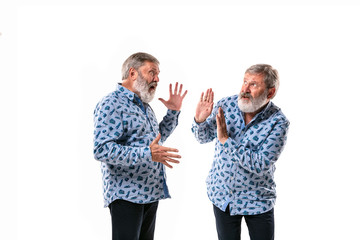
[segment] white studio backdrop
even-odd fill
[[[180,81],[189,92],[184,101],[178,127],[164,145],[179,148],[182,158],[181,163],[167,170],[168,182],[172,198],[160,202],[155,236],[156,240],[199,239],[217,239],[212,206],[206,195],[205,179],[211,166],[214,144],[199,145],[190,131],[196,105],[202,91],[213,87],[216,99],[239,93],[244,72],[251,64],[268,63],[278,69],[281,79],[280,89],[274,100],[291,122],[287,145],[277,164],[276,178],[278,198],[275,210],[276,240],[317,239],[356,239],[358,222],[358,158],[358,103],[360,39],[359,30],[359,5],[323,5],[217,5],[192,4],[186,5],[137,4],[109,5],[33,5],[16,6],[16,32],[12,29],[12,36],[16,39],[17,105],[17,169],[16,186],[17,204],[15,211],[7,210],[5,216],[13,221],[16,212],[16,227],[4,232],[6,239],[58,239],[111,239],[110,213],[103,206],[100,164],[92,156],[93,111],[96,104],[102,97],[114,90],[121,77],[121,65],[128,56],[137,51],[149,52],[160,60],[160,82],[155,99],[151,104],[160,122],[166,110],[157,97],[168,98],[168,84]],[[6,42],[8,35],[1,29],[0,41]],[[243,239],[249,239],[245,224],[243,224]],[[12,173],[4,173],[7,179],[14,179]]]

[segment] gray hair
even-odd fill
[[[133,54],[125,60],[125,61],[122,66],[122,80],[127,79],[129,75],[129,72],[130,68],[133,68],[138,71],[139,68],[144,65],[145,61],[147,61],[158,64],[159,66],[159,62],[156,58],[149,54],[141,52],[139,52]]]
[[[272,98],[274,98],[278,90],[279,86],[279,76],[278,71],[271,66],[272,65],[264,64],[257,64],[248,68],[245,73],[254,74],[260,74],[264,76],[263,80],[266,85],[267,89],[275,87],[275,93]]]

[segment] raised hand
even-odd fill
[[[187,93],[187,90],[185,91],[183,95],[181,95],[183,86],[184,85],[180,84],[180,88],[178,92],[178,82],[176,82],[174,93],[172,91],[172,84],[169,85],[169,91],[170,95],[169,100],[165,101],[163,98],[159,98],[159,99],[167,108],[171,110],[180,111],[182,104],[182,102]]]
[[[224,113],[221,107],[219,107],[218,112],[217,116],[216,114],[217,130],[217,136],[219,141],[223,144],[225,143],[228,138],[228,136],[226,124]]]
[[[158,143],[161,137],[160,133],[153,141],[150,145],[149,147],[150,147],[152,157],[152,161],[159,162],[165,165],[170,168],[172,168],[172,167],[169,163],[169,162],[174,163],[179,163],[179,161],[172,158],[181,158],[181,156],[177,154],[173,154],[169,152],[178,152],[178,150],[174,148],[172,148],[161,146]]]
[[[202,92],[201,97],[196,109],[195,117],[195,121],[198,123],[204,122],[210,115],[212,111],[214,102],[213,101],[214,97],[214,93],[211,88],[209,89],[207,89],[207,90],[204,97],[204,92]]]

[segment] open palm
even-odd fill
[[[195,121],[199,123],[205,121],[207,117],[209,117],[212,111],[214,102],[213,101],[214,97],[214,93],[211,88],[209,90],[208,88],[204,96],[204,91],[201,95],[201,97],[196,109],[195,117]]]
[[[167,108],[171,110],[180,111],[182,104],[182,102],[187,93],[187,90],[185,91],[183,95],[181,95],[182,93],[182,89],[183,85],[181,84],[178,92],[178,81],[175,86],[174,93],[172,90],[172,84],[169,85],[169,91],[170,95],[168,100],[166,102],[163,98],[159,98],[159,99]]]

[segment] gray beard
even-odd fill
[[[264,106],[267,102],[267,96],[268,92],[266,89],[263,94],[258,97],[254,99],[251,95],[247,95],[250,97],[250,102],[248,102],[242,101],[242,97],[241,93],[239,94],[238,101],[238,105],[241,111],[245,113],[252,113],[257,111]]]
[[[148,103],[152,101],[155,95],[155,91],[154,91],[150,93],[149,91],[150,87],[154,85],[156,86],[158,84],[155,82],[153,82],[149,84],[146,80],[142,78],[143,77],[139,74],[136,80],[135,80],[133,88],[139,93],[141,101],[145,103]]]

